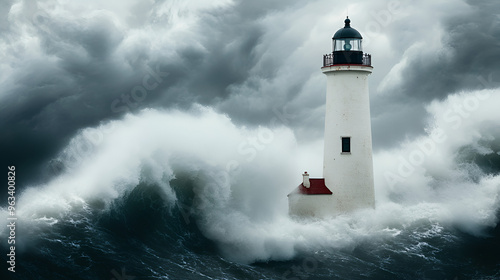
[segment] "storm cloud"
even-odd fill
[[[400,35],[407,40],[409,33],[414,39],[413,44],[406,47],[400,59],[384,78],[377,89],[382,96],[372,99],[374,134],[374,141],[381,146],[394,145],[393,141],[384,136],[393,136],[392,139],[400,140],[404,137],[413,137],[424,132],[426,121],[426,107],[432,100],[443,100],[449,95],[463,91],[498,88],[500,84],[500,69],[498,65],[500,58],[500,6],[494,1],[449,1],[449,6],[444,4],[437,10],[432,9],[428,10],[417,9],[414,15],[415,21],[403,18],[391,32],[395,47],[402,44],[397,41]],[[417,28],[418,24],[425,28]],[[449,11],[443,8],[450,7]]]
[[[78,131],[147,108],[189,110],[194,103],[209,106],[227,115],[238,125],[284,125],[293,129],[299,141],[307,142],[323,137],[325,80],[320,70],[322,55],[331,52],[331,36],[341,27],[348,11],[353,26],[364,35],[365,43],[364,50],[373,55],[374,72],[370,79],[374,149],[389,147],[424,132],[428,115],[426,108],[432,101],[445,99],[448,95],[465,90],[499,87],[500,77],[500,8],[494,1],[422,1],[415,3],[408,1],[356,1],[341,3],[323,0],[313,1],[222,1],[94,1],[63,3],[52,1],[4,1],[0,9],[0,125],[2,133],[0,140],[2,165],[19,165],[29,176],[19,177],[26,183],[42,180],[49,164]]]

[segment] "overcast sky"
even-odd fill
[[[500,87],[500,5],[497,0],[473,1],[452,0],[434,1],[377,0],[341,1],[254,0],[250,1],[215,0],[211,1],[146,1],[132,0],[96,1],[4,1],[0,5],[0,153],[2,166],[14,164],[31,174],[32,181],[41,178],[41,168],[59,152],[80,129],[97,125],[101,122],[120,118],[125,114],[147,108],[179,108],[186,111],[195,103],[212,107],[229,116],[237,125],[284,125],[293,129],[300,143],[323,137],[326,79],[320,70],[323,54],[331,52],[331,37],[341,27],[348,12],[352,25],[364,36],[364,52],[372,54],[373,73],[370,77],[370,87],[374,149],[383,149],[423,133],[429,116],[425,108],[434,100],[441,100],[456,92]]]

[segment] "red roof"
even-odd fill
[[[291,193],[296,193],[308,195],[325,194],[331,195],[333,193],[326,187],[324,178],[317,178],[315,179],[309,179],[310,183],[310,188],[306,188],[302,183]]]

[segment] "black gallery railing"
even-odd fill
[[[323,67],[325,67],[342,64],[355,64],[367,66],[371,66],[371,55],[366,53],[361,55],[358,58],[355,54],[351,57],[349,52],[342,52],[339,54],[335,54],[333,53],[324,55],[323,58]]]

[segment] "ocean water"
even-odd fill
[[[456,94],[447,99],[430,105],[428,135],[408,141],[390,149],[375,150],[374,163],[377,207],[326,219],[296,219],[288,216],[286,195],[302,180],[300,174],[306,169],[314,176],[321,177],[322,141],[303,144],[297,143],[291,130],[285,127],[240,128],[227,117],[207,108],[195,108],[190,112],[146,110],[138,114],[80,131],[71,141],[46,167],[50,178],[46,183],[27,187],[16,193],[16,273],[8,272],[4,261],[3,279],[335,279],[500,279],[500,228],[498,224],[500,204],[500,144],[499,113],[495,107],[500,101],[494,91],[480,91],[481,97],[488,96],[488,102],[482,102],[466,116],[455,114],[453,105],[474,98],[478,92]],[[0,229],[0,239],[7,240],[8,229]],[[2,220],[6,221],[8,213],[5,207],[1,211]],[[0,242],[2,252],[8,252],[7,242]]]

